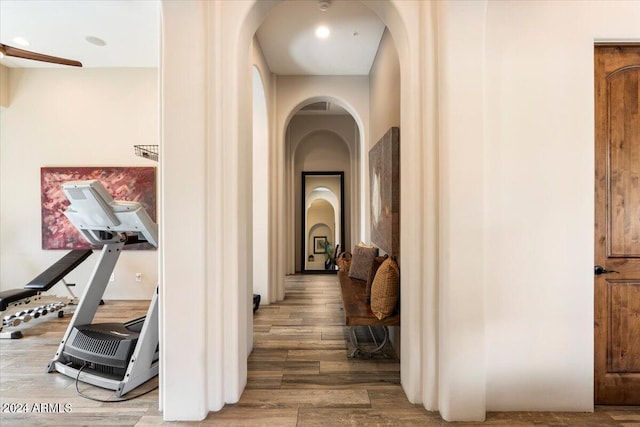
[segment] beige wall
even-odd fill
[[[538,410],[589,409],[593,398],[593,326],[594,189],[594,41],[619,40],[640,40],[640,2],[585,1],[577,2],[492,2],[488,4],[486,17],[485,150],[484,162],[486,233],[486,290],[487,410]]]
[[[367,145],[369,149],[375,145],[391,127],[400,125],[400,96],[401,92],[400,79],[400,67],[398,55],[393,39],[390,34],[388,29],[385,29],[373,64],[369,76],[370,104],[370,138]],[[401,346],[399,327],[390,327],[390,340],[399,356]],[[364,199],[364,203],[370,204],[368,192]],[[369,174],[368,169],[365,174]],[[368,157],[368,150],[366,156]]]
[[[385,29],[373,64],[369,76],[370,104],[370,133],[369,148],[373,146],[386,132],[391,126],[400,127],[400,96],[401,92],[400,79],[400,66],[397,51],[389,31]]]
[[[36,68],[32,69],[11,69],[9,81],[11,104],[0,112],[0,277],[1,289],[20,288],[60,258],[66,251],[41,250],[40,168],[46,166],[149,166],[156,167],[158,163],[134,156],[133,144],[158,144],[159,121],[158,78],[156,69],[59,69]],[[105,299],[150,299],[158,277],[158,252],[154,251],[124,251],[115,269],[115,281],[106,288]],[[99,256],[94,254],[68,276],[68,281],[77,283],[76,294],[80,295]],[[58,284],[51,292],[64,296],[65,290]],[[142,273],[143,283],[134,282],[136,272]]]

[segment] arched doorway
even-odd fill
[[[311,171],[301,171],[300,212],[301,225],[299,238],[301,263],[301,271],[307,273],[326,273],[335,274],[335,263],[333,259],[338,249],[345,244],[344,208],[345,204],[344,183],[344,171]]]
[[[344,235],[339,241],[341,248],[350,248],[359,225],[359,216],[354,213],[359,211],[358,203],[360,191],[358,187],[359,179],[358,155],[361,142],[361,131],[355,119],[345,110],[340,107],[334,107],[339,114],[324,115],[320,114],[293,114],[287,127],[284,150],[285,154],[286,174],[285,180],[289,187],[285,194],[288,199],[287,207],[292,210],[286,214],[290,217],[287,233],[290,248],[287,252],[288,264],[294,264],[287,267],[287,273],[305,271],[302,253],[301,219],[305,217],[301,211],[303,203],[300,177],[305,173],[328,171],[341,171],[341,186],[345,189],[341,202],[345,205],[341,215],[345,222],[341,225]],[[333,100],[331,104],[338,104],[338,100]]]
[[[299,198],[300,174],[303,170],[342,170],[345,174],[345,241],[346,246],[350,248],[355,240],[361,237],[363,207],[361,201],[364,168],[363,147],[366,143],[368,122],[362,112],[369,108],[365,100],[356,88],[331,82],[325,85],[299,85],[288,89],[282,97],[283,101],[278,103],[278,107],[281,111],[278,128],[282,129],[280,150],[283,157],[286,209],[286,232],[285,272],[289,275],[302,270],[300,255],[300,207]],[[332,114],[324,115],[310,115],[302,113],[305,106],[313,105],[320,102],[332,104]]]
[[[410,45],[407,33],[407,24],[394,2],[365,2],[365,5],[375,11],[389,29],[398,53],[401,71],[401,126],[403,137],[401,147],[401,192],[406,191],[405,197],[401,197],[401,239],[404,243],[402,264],[403,282],[420,284],[402,287],[403,313],[403,335],[420,338],[416,340],[402,340],[400,345],[402,381],[407,397],[413,402],[422,402],[429,408],[437,408],[437,371],[436,367],[437,333],[434,329],[421,328],[427,312],[429,316],[435,316],[437,305],[435,287],[435,257],[426,261],[425,251],[436,254],[436,233],[427,227],[435,227],[436,203],[424,207],[416,195],[434,191],[429,197],[435,197],[436,190],[424,186],[427,179],[435,187],[437,167],[425,168],[424,163],[435,162],[435,145],[425,147],[419,118],[421,109],[419,63],[411,59],[409,51],[420,48],[420,43]],[[342,100],[347,110],[355,117],[361,131],[361,140],[356,158],[360,165],[357,175],[360,180],[358,188],[362,195],[368,194],[368,151],[370,119],[367,115],[360,117],[363,111],[370,110],[367,101],[361,106],[357,95],[349,96],[353,88],[349,85],[333,86],[330,93],[317,91],[324,79],[320,77],[310,85],[297,85],[284,96],[279,92],[288,89],[278,82],[279,94],[276,123],[276,144],[284,144],[286,140],[286,131],[292,115],[304,105],[327,98]],[[286,213],[291,211],[291,207],[286,205],[287,196],[290,192],[290,180],[286,178],[290,167],[286,150],[279,146],[273,166],[280,174],[273,182],[278,193],[274,198],[285,205],[285,215],[277,217],[283,221],[276,228],[283,230],[291,220]],[[369,231],[369,205],[366,197],[359,197],[360,203],[357,214],[361,220],[358,235],[367,240]],[[286,263],[288,250],[287,243],[293,241],[286,232],[279,235],[283,238],[278,245],[278,263]],[[253,8],[249,13],[249,22],[260,25],[266,14],[258,18],[252,15]],[[287,264],[278,267],[280,274],[294,272]],[[416,242],[416,236],[422,236],[417,248],[409,242]],[[278,289],[278,298],[284,298],[284,289]],[[429,225],[423,221],[430,215],[434,215]],[[418,13],[403,9],[403,13]],[[422,30],[411,28],[418,34]],[[420,55],[414,51],[415,58]]]
[[[179,133],[192,132],[191,147],[197,149],[189,155],[193,169],[184,176],[170,166],[178,159],[168,155],[174,150],[171,142],[165,143],[164,194],[168,201],[185,189],[201,182],[204,199],[195,201],[195,212],[188,227],[206,230],[205,237],[197,242],[205,251],[189,260],[199,279],[179,290],[168,284],[180,279],[178,268],[185,256],[170,248],[163,258],[164,299],[189,302],[204,322],[189,328],[189,337],[169,326],[184,319],[184,309],[167,305],[163,321],[163,366],[162,405],[166,419],[196,419],[239,399],[246,380],[246,358],[250,350],[243,336],[250,322],[249,286],[253,269],[243,257],[251,246],[251,230],[246,230],[246,224],[250,223],[251,197],[247,197],[251,173],[245,161],[253,138],[244,124],[251,118],[250,87],[251,76],[245,53],[259,24],[278,2],[259,1],[174,4],[170,2],[163,4],[165,34],[181,34],[175,43],[164,47],[175,64],[184,58],[192,65],[187,72],[170,64],[163,68],[165,81],[183,82],[190,77],[188,85],[178,85],[180,92],[171,92],[171,84],[163,105],[176,116],[164,124],[166,136],[180,141]],[[428,13],[417,4],[365,1],[366,5],[376,12],[388,27],[397,46],[402,72],[402,111],[401,126],[403,134],[401,192],[412,195],[404,198],[401,209],[403,266],[402,311],[403,333],[413,338],[402,342],[401,363],[403,388],[412,402],[422,402],[429,408],[437,407],[437,329],[424,327],[426,313],[437,314],[434,275],[435,258],[434,205],[423,211],[422,200],[435,199],[435,191],[424,184],[434,185],[436,169],[423,170],[423,165],[435,146],[423,131],[421,61],[421,45],[417,35],[424,33],[420,23],[429,22]],[[271,150],[270,197],[275,206],[270,255],[275,261],[270,277],[273,283],[286,272],[285,195],[284,157],[282,145]],[[290,109],[279,109],[275,124],[276,140],[282,142]],[[193,36],[203,49],[179,50],[184,36]],[[177,345],[190,351],[179,363],[167,350]],[[167,209],[164,223],[167,228],[181,222]],[[186,129],[180,120],[187,112],[194,129]],[[208,55],[225,52],[224,61],[209,60]],[[193,106],[183,112],[174,110],[185,105]],[[180,240],[167,232],[168,242]],[[421,16],[415,20],[406,20],[406,16]],[[423,242],[415,247],[409,243],[417,241]],[[304,99],[319,94],[303,94]],[[368,207],[363,203],[364,219]],[[212,50],[204,48],[205,39]],[[213,90],[202,91],[211,85]]]
[[[268,256],[269,246],[268,217],[267,213],[269,204],[268,199],[269,190],[268,186],[269,172],[268,164],[269,142],[268,114],[264,86],[259,69],[253,65],[252,70],[252,80],[253,96],[252,107],[253,139],[252,164],[253,174],[252,181],[253,205],[253,293],[260,295],[262,304],[266,304],[270,302],[268,286],[269,262]]]

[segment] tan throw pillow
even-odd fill
[[[373,259],[378,255],[378,248],[374,247],[366,247],[358,245],[354,249],[352,256],[351,265],[349,269],[349,277],[365,281],[367,280]]]
[[[337,258],[337,264],[339,268],[339,271],[343,271],[348,272],[350,268],[351,263],[352,255],[349,251],[343,251]]]
[[[380,320],[392,315],[396,308],[399,296],[399,269],[393,258],[387,258],[379,268],[374,279],[371,290],[371,309],[374,315]]]
[[[378,269],[386,259],[389,256],[385,254],[384,256],[376,256],[372,262],[366,286],[366,300],[369,304],[371,300],[371,287]]]

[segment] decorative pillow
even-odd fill
[[[378,248],[374,247],[364,247],[359,244],[353,250],[351,265],[349,271],[349,277],[365,281],[367,280],[373,259],[378,255]]]
[[[344,271],[348,272],[350,268],[352,256],[351,252],[345,251],[339,254],[337,258],[337,264],[340,271]]]
[[[370,270],[366,285],[366,300],[369,304],[371,300],[371,287],[377,272],[379,268],[386,259],[389,256],[385,254],[384,256],[378,256],[373,259]]]
[[[395,261],[391,258],[387,258],[381,265],[376,273],[371,290],[371,310],[376,317],[381,320],[391,315],[395,311],[399,297],[399,269]]]

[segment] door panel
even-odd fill
[[[638,120],[638,68],[628,68],[613,72],[607,76],[607,96],[606,103],[610,112],[607,132],[608,136],[607,146],[610,158],[609,166],[610,170],[608,194],[609,194],[608,213],[610,220],[609,256],[618,257],[640,256],[640,222],[638,218],[638,212],[634,209],[640,206],[640,146],[637,133],[638,125],[634,126],[633,122]]]
[[[616,272],[595,276],[595,404],[640,404],[640,46],[597,46],[595,52],[595,106],[596,110],[595,149],[596,168],[595,173],[595,264]]]
[[[608,315],[611,327],[609,348],[610,350],[608,372],[622,373],[631,372],[640,372],[640,337],[638,333],[640,329],[640,281],[618,281],[610,280],[607,286],[610,311]]]

